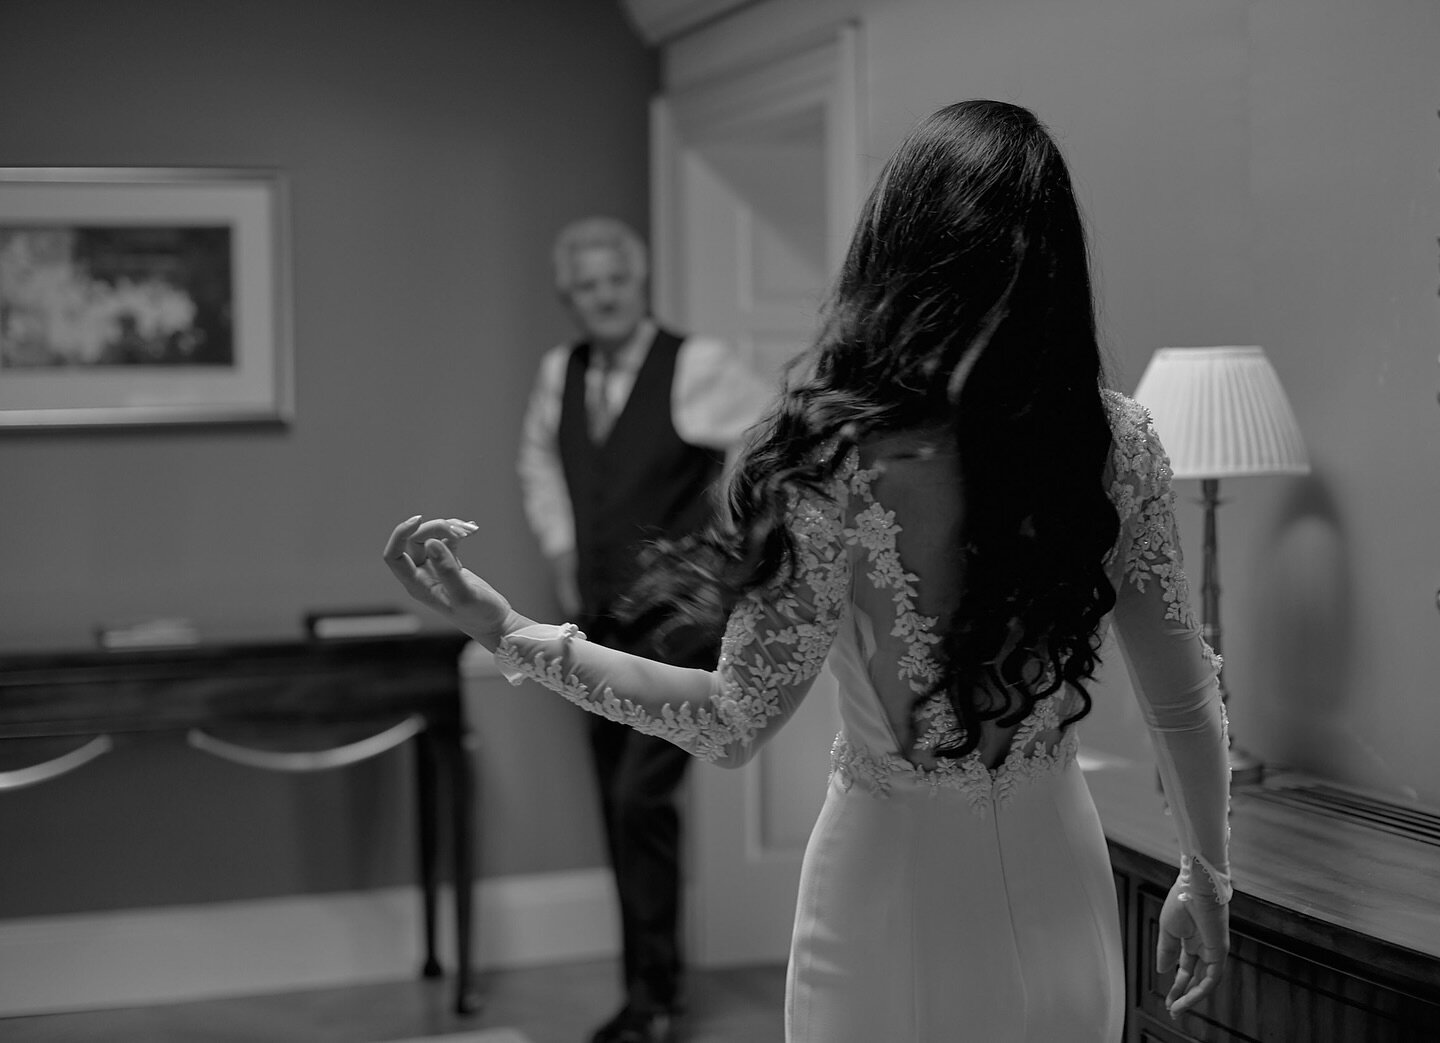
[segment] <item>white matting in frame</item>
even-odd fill
[[[0,429],[186,423],[285,422],[293,410],[286,191],[283,177],[276,171],[208,168],[0,168]]]

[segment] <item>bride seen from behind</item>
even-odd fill
[[[1103,637],[1113,624],[1148,725],[1178,832],[1181,869],[1161,912],[1157,966],[1176,975],[1165,1002],[1177,1017],[1215,990],[1228,952],[1228,770],[1215,658],[1199,635],[1180,558],[1167,459],[1143,408],[1103,386],[1085,234],[1065,163],[1049,133],[1028,109],[976,100],[938,110],[906,136],[866,201],[818,336],[743,454],[730,481],[727,523],[682,547],[660,548],[634,610],[657,625],[724,626],[723,650],[715,671],[683,669],[601,648],[574,628],[529,620],[455,555],[470,526],[411,517],[392,532],[384,558],[410,594],[493,651],[513,682],[529,677],[588,710],[662,737],[715,764],[742,765],[794,712],[826,661],[839,681],[841,723],[827,796],[805,854],[787,979],[787,1041],[1118,1041],[1125,997],[1118,918],[1104,835],[1074,754]]]

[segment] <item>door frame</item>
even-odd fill
[[[847,248],[862,197],[863,179],[862,159],[861,32],[858,23],[846,22],[835,25],[817,44],[813,39],[793,50],[768,57],[763,64],[737,67],[732,73],[656,95],[650,105],[650,150],[651,296],[656,313],[683,325],[686,318],[679,265],[685,254],[683,246],[684,223],[675,219],[679,200],[679,165],[683,155],[682,121],[701,121],[711,128],[742,124],[819,106],[825,112],[828,232],[828,259],[832,274],[837,271]]]
[[[688,329],[684,259],[687,255],[681,186],[687,133],[740,133],[747,126],[818,108],[823,113],[827,279],[838,271],[858,213],[862,186],[860,29],[847,21],[758,63],[738,65],[729,73],[656,96],[651,105],[651,290],[657,316]],[[684,939],[688,962],[699,967],[784,961],[788,948],[802,849],[766,850],[761,831],[763,752],[747,766],[734,772],[700,766],[691,774],[686,793],[686,891]],[[810,701],[834,698],[833,680],[826,671]],[[749,873],[749,882],[735,879]]]

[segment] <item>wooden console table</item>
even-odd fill
[[[0,738],[89,737],[88,742],[54,760],[0,774],[0,791],[41,782],[73,770],[137,733],[176,733],[206,752],[261,769],[311,772],[354,764],[412,739],[416,756],[419,848],[424,924],[424,977],[442,976],[436,955],[438,859],[442,838],[452,853],[457,966],[455,1009],[463,1014],[478,1010],[480,998],[472,976],[473,837],[475,809],[468,733],[460,696],[459,657],[467,639],[449,632],[392,638],[223,644],[159,649],[0,654]],[[325,750],[296,752],[237,742],[214,733],[225,728],[278,734],[301,725],[375,728],[367,738]]]
[[[1231,856],[1236,890],[1231,907],[1232,951],[1220,990],[1193,1012],[1173,1022],[1162,1005],[1169,982],[1154,971],[1158,913],[1177,869],[1174,826],[1164,812],[1153,769],[1130,766],[1086,772],[1108,838],[1123,922],[1127,980],[1127,1043],[1429,1043],[1440,1040],[1440,815],[1422,807],[1374,800],[1363,794],[1296,775],[1279,774],[1260,785],[1233,788]]]

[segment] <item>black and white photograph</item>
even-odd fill
[[[287,421],[292,414],[287,221],[283,176],[273,171],[208,168],[0,168],[0,428],[72,427]]]
[[[231,314],[234,290],[231,272],[232,230],[225,226],[80,226],[65,227],[21,226],[0,227],[0,367],[15,369],[53,367],[235,365]]]
[[[51,1043],[1438,1043],[1440,1024],[1440,0],[0,0],[0,1042]]]

